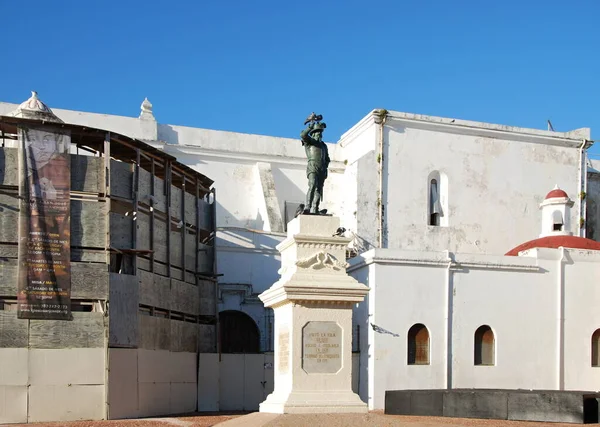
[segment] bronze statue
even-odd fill
[[[324,183],[328,175],[328,167],[330,160],[327,147],[322,138],[322,133],[326,127],[326,123],[322,122],[322,115],[317,115],[313,112],[306,120],[304,124],[308,126],[302,131],[300,135],[306,154],[308,162],[307,167],[308,189],[307,193],[306,204],[302,213],[307,214],[325,214],[326,210],[319,211],[319,205],[323,198],[323,189]]]

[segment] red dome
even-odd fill
[[[505,254],[508,256],[517,256],[519,252],[533,248],[557,248],[562,247],[576,249],[595,250],[600,251],[600,242],[576,236],[566,235],[558,235],[554,236],[548,236],[532,240],[524,243],[514,248]]]
[[[545,199],[556,198],[568,198],[568,196],[566,192],[560,189],[556,188],[555,188],[546,195]]]

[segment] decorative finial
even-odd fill
[[[153,115],[153,106],[151,102],[149,101],[147,97],[146,97],[142,103],[141,106],[141,113],[139,117],[139,118],[144,119],[146,119],[155,120],[155,119]]]

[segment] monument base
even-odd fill
[[[304,392],[298,391],[292,392],[284,396],[279,396],[274,393],[268,396],[266,400],[258,406],[260,412],[283,414],[330,413],[368,413],[368,409],[367,404],[360,399],[355,393],[347,391],[329,391],[314,391]]]
[[[335,235],[339,225],[339,218],[320,215],[301,215],[288,223],[288,238],[278,246],[282,256],[281,278],[270,288],[259,296],[265,305],[273,308],[275,324],[274,390],[260,406],[260,412],[282,414],[335,413],[368,413],[368,406],[352,390],[352,307],[363,300],[369,289],[346,274],[345,249],[351,239]]]

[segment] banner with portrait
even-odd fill
[[[19,318],[28,319],[40,319],[71,320],[70,223],[70,132],[62,129],[48,126],[19,128],[20,186],[19,253],[17,308]]]

